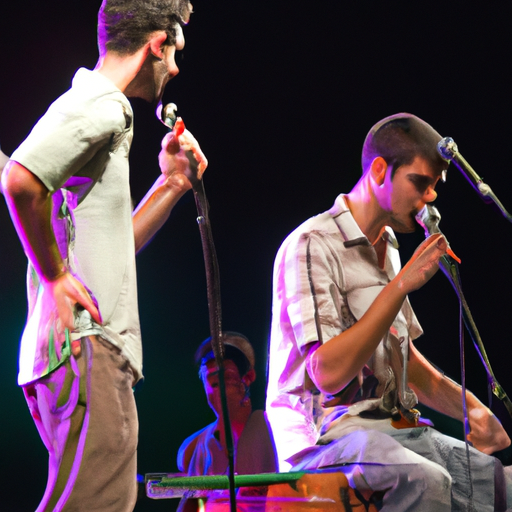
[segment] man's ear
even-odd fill
[[[166,31],[155,31],[151,36],[149,42],[149,48],[152,54],[158,58],[163,59],[164,57],[162,49],[163,46],[168,37]]]
[[[256,377],[256,373],[254,369],[250,369],[242,378],[242,381],[248,386],[249,386],[255,381]]]
[[[370,172],[373,179],[378,186],[382,185],[384,182],[388,166],[386,160],[380,156],[376,156],[370,165]]]

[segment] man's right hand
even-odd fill
[[[202,176],[208,165],[208,162],[197,141],[193,136],[186,128],[182,119],[178,118],[172,131],[165,136],[162,141],[162,149],[159,155],[159,162],[162,174],[168,178],[176,186],[186,191],[191,188],[195,182],[202,179]]]
[[[448,246],[447,242],[443,235],[439,233],[430,236],[419,246],[409,261],[403,268],[397,277],[399,278],[398,287],[406,294],[407,294],[422,287],[436,273],[439,268],[439,259],[446,254],[446,250]]]

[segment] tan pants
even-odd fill
[[[82,351],[79,357],[72,357],[63,365],[49,375],[23,388],[29,408],[40,435],[49,453],[49,463],[47,487],[37,512],[64,511],[69,512],[80,511],[125,512],[132,511],[135,505],[137,491],[136,476],[136,454],[138,430],[137,413],[132,389],[133,373],[127,361],[116,347],[98,337],[92,336],[81,339]]]

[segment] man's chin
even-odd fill
[[[149,104],[153,109],[154,107],[155,111],[161,101],[159,99],[151,98],[146,95],[138,94],[133,94],[128,96],[126,96],[130,99],[135,99],[144,101],[144,102]]]
[[[407,222],[403,222],[396,219],[391,223],[390,227],[396,232],[402,234],[415,233],[417,226],[418,226],[413,216]]]
[[[161,102],[163,95],[163,91],[157,94],[152,90],[134,90],[132,91],[128,89],[124,92],[126,96],[131,99],[139,99],[144,101],[150,104],[156,109]]]

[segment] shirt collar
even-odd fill
[[[358,224],[357,224],[348,207],[343,194],[340,194],[336,199],[334,205],[328,212],[336,223],[344,240],[345,247],[350,247],[360,245],[371,245],[371,243],[361,230]],[[398,242],[392,229],[388,226],[386,226],[382,236],[384,240],[391,244],[393,248],[398,249]]]

